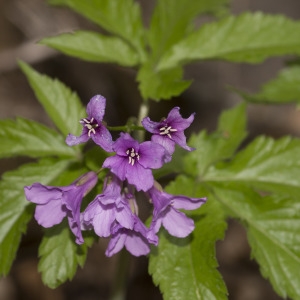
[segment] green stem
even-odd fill
[[[141,124],[142,120],[148,115],[149,109],[149,105],[148,101],[146,101],[141,104],[138,116],[137,123],[138,125]],[[137,139],[140,141],[144,141],[145,139],[145,131],[146,130],[137,132]]]
[[[115,279],[113,283],[112,290],[111,300],[125,300],[126,298],[127,286],[130,261],[130,254],[125,250],[127,249],[122,249],[120,253],[118,258],[118,262],[115,277]]]

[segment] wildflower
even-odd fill
[[[81,244],[83,243],[83,239],[81,231],[80,220],[80,208],[83,197],[94,187],[97,182],[97,174],[93,172],[88,172],[80,177],[71,184],[67,186],[57,187],[43,185],[39,183],[35,183],[30,186],[25,186],[24,189],[27,200],[37,204],[35,211],[35,218],[40,225],[46,228],[48,228],[60,223],[67,215],[70,228],[73,233],[76,237],[76,243]]]
[[[87,106],[87,113],[88,117],[79,120],[83,127],[82,133],[79,137],[69,134],[66,139],[66,143],[70,146],[73,146],[82,143],[87,142],[91,138],[95,143],[108,152],[112,152],[112,143],[113,145],[112,137],[108,129],[103,125],[102,121],[104,116],[106,104],[106,99],[100,95],[96,95],[90,99],[90,101]]]
[[[132,212],[128,201],[125,196],[121,194],[121,187],[122,189],[121,181],[117,177],[113,175],[109,175],[106,179],[104,186],[103,193],[99,195],[90,203],[82,214],[83,227],[88,228],[92,226],[96,234],[101,237],[107,237],[111,235],[112,224],[116,221],[122,226],[129,229],[133,229],[134,223],[132,216]]]
[[[123,227],[116,222],[112,228],[112,237],[109,243],[105,254],[109,257],[115,254],[121,250],[124,246],[132,255],[136,256],[147,255],[150,251],[150,244],[154,244],[157,245],[158,240],[156,235],[154,240],[149,238],[148,229],[137,216],[133,214],[134,224],[133,229],[128,229]]]
[[[165,149],[159,144],[149,141],[144,142],[140,144],[127,133],[121,133],[121,135],[115,142],[113,147],[116,153],[116,155],[106,158],[102,166],[105,168],[110,168],[111,172],[115,174],[120,179],[123,181],[127,178],[128,183],[134,185],[139,192],[140,190],[147,191],[152,187],[154,180],[151,169],[156,169],[162,167],[164,161]]]
[[[143,118],[142,123],[143,127],[148,131],[153,134],[151,139],[153,142],[161,144],[167,151],[166,162],[170,161],[171,157],[175,150],[175,144],[177,144],[181,147],[188,151],[192,151],[196,149],[189,147],[186,143],[186,138],[184,134],[184,130],[190,126],[194,119],[194,113],[190,115],[190,117],[186,119],[182,118],[181,114],[179,112],[179,107],[175,107],[169,112],[168,117],[159,122],[151,121],[149,117]]]
[[[191,210],[199,208],[202,204],[206,202],[206,198],[191,198],[186,196],[178,195],[177,196],[169,194],[163,191],[159,184],[156,181],[155,184],[148,192],[154,206],[153,217],[150,229],[156,234],[159,230],[162,224],[170,234],[177,237],[183,238],[190,234],[194,229],[194,221],[178,210],[179,209]]]

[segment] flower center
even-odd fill
[[[171,140],[171,133],[173,132],[177,132],[177,129],[172,128],[171,126],[166,125],[164,126],[159,129],[160,131],[160,135],[167,135]]]
[[[80,122],[82,125],[88,129],[88,135],[90,138],[91,133],[96,134],[95,128],[99,127],[99,126],[95,119],[93,118],[89,119],[85,118],[80,121]]]
[[[126,153],[128,157],[129,164],[131,164],[133,166],[136,160],[139,160],[140,158],[139,154],[137,152],[136,153],[134,148],[133,148],[129,149],[126,152]]]

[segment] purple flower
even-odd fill
[[[115,254],[121,250],[124,246],[132,255],[136,256],[147,255],[150,251],[150,244],[154,244],[157,245],[158,241],[157,236],[153,235],[149,239],[149,230],[141,221],[137,216],[133,214],[134,224],[133,229],[128,229],[123,227],[116,222],[112,229],[112,237],[109,243],[105,254],[109,257]]]
[[[106,179],[104,186],[103,193],[99,195],[90,203],[82,214],[83,228],[88,228],[92,226],[96,234],[101,237],[107,237],[111,235],[112,224],[116,221],[125,228],[129,229],[133,229],[134,225],[134,220],[132,216],[132,212],[130,207],[129,202],[126,196],[132,198],[132,195],[126,195],[121,194],[122,183],[117,177],[113,175],[109,175]]]
[[[97,174],[93,172],[88,172],[80,177],[68,186],[59,187],[45,186],[39,183],[35,183],[30,186],[25,186],[24,189],[27,200],[37,204],[35,212],[35,218],[40,225],[46,228],[48,228],[60,223],[67,215],[70,228],[73,233],[76,237],[76,244],[82,244],[83,240],[80,223],[80,207],[83,197],[94,187],[97,182]]]
[[[133,184],[139,192],[141,190],[146,191],[152,187],[154,180],[151,169],[156,169],[162,167],[164,161],[165,151],[164,147],[156,143],[150,141],[144,142],[140,144],[127,133],[121,133],[121,135],[115,142],[113,147],[116,153],[116,155],[106,158],[102,167],[106,168],[110,168],[112,173],[119,177],[123,182],[126,178],[129,184]]]
[[[143,127],[152,134],[152,141],[161,144],[166,150],[168,154],[166,158],[166,162],[171,161],[171,156],[175,150],[175,144],[177,144],[186,150],[191,151],[196,150],[186,145],[186,138],[184,134],[184,130],[190,126],[194,119],[194,113],[190,115],[190,117],[186,119],[182,118],[181,114],[179,112],[179,107],[174,107],[169,113],[167,118],[159,122],[155,122],[151,121],[149,117],[143,118],[142,123]]]
[[[162,187],[156,188],[155,184],[148,192],[154,206],[153,217],[150,229],[156,234],[159,230],[162,224],[170,234],[179,238],[185,237],[191,233],[194,229],[194,221],[178,210],[179,209],[192,210],[200,207],[204,203],[206,202],[206,198],[190,198],[185,196],[179,195],[175,196],[167,193],[160,189]]]
[[[88,117],[79,120],[83,127],[82,133],[79,137],[69,134],[66,139],[66,143],[71,146],[86,142],[91,138],[98,145],[108,152],[112,152],[112,143],[113,145],[112,137],[110,133],[106,127],[102,123],[103,118],[105,113],[106,99],[100,95],[96,95],[90,99],[90,101],[87,106],[87,113]]]

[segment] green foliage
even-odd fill
[[[88,247],[93,242],[93,238],[91,237],[86,238],[84,245],[77,245],[74,240],[74,237],[68,227],[66,220],[59,224],[46,230],[42,241],[39,248],[39,253],[40,259],[38,269],[42,274],[42,279],[45,284],[51,288],[55,288],[68,279],[71,280],[75,273],[78,265],[82,267],[86,259]]]
[[[220,117],[217,130],[212,134],[208,135],[206,131],[203,131],[197,135],[193,135],[189,141],[189,145],[196,148],[196,150],[190,153],[185,160],[185,171],[196,176],[203,176],[210,166],[222,160],[227,159],[232,157],[238,147],[246,136],[246,104],[239,104],[234,108],[223,112]]]
[[[165,299],[196,299],[200,300],[211,299],[219,300],[223,299],[227,299],[226,295],[227,291],[219,272],[215,269],[218,265],[215,256],[215,242],[223,238],[226,227],[225,217],[221,206],[209,193],[202,185],[196,184],[194,180],[184,176],[180,176],[168,186],[167,191],[173,194],[182,194],[194,197],[199,197],[208,196],[208,202],[199,209],[193,212],[196,227],[192,235],[184,239],[173,238],[164,231],[160,235],[160,239],[158,247],[152,251],[150,256],[149,271],[153,277],[154,283],[160,287]]]
[[[300,23],[289,19],[280,15],[267,15],[260,12],[256,13],[244,13],[238,16],[231,16],[222,20],[204,25],[198,30],[192,33],[178,43],[169,51],[165,53],[159,64],[158,68],[163,69],[172,68],[177,65],[196,60],[221,59],[236,62],[258,63],[269,57],[290,54],[300,54]]]
[[[263,85],[258,93],[253,95],[252,95],[237,91],[248,101],[258,103],[274,103],[278,104],[282,103],[295,102],[300,103],[300,67],[297,65],[285,69],[280,72],[276,78]]]
[[[48,184],[69,165],[69,160],[64,160],[44,159],[39,162],[27,164],[16,170],[5,173],[0,183],[0,229],[0,275],[5,275],[8,273],[18,248],[21,236],[26,230],[26,226],[32,215],[32,210],[33,206],[29,205],[30,203],[26,201],[23,189],[25,185],[30,185],[35,182],[41,182],[44,184]]]
[[[299,216],[300,206],[298,199],[285,196],[268,196],[262,197],[244,185],[230,185],[218,184],[214,186],[214,191],[220,201],[232,210],[233,214],[244,222],[248,230],[248,236],[250,244],[252,248],[252,255],[259,262],[262,275],[270,280],[278,294],[285,298],[288,296],[294,299],[298,299],[300,294],[300,279],[299,275],[300,261],[300,250],[299,246],[300,238],[300,220]]]
[[[50,0],[49,3],[55,5],[62,5],[67,6],[99,25],[108,31],[122,38],[130,45],[132,45],[139,55],[141,61],[145,59],[144,38],[144,30],[142,24],[141,14],[139,4],[132,0],[113,1],[109,0],[88,0],[84,1],[80,0]]]
[[[76,151],[72,148],[66,145],[63,137],[55,131],[43,125],[36,122],[20,118],[13,120],[8,119],[4,120],[0,120],[0,158],[6,157],[17,156],[41,157],[48,156],[75,157]]]
[[[26,76],[37,98],[51,119],[64,136],[71,132],[74,134],[79,134],[82,126],[79,124],[79,120],[85,116],[85,111],[77,95],[57,79],[54,80],[45,75],[41,75],[24,62],[19,62],[20,67]]]
[[[96,62],[105,62],[116,63],[123,66],[135,66],[138,62],[138,55],[125,41],[117,37],[109,37],[94,32],[82,31],[78,31],[70,34],[62,34],[58,36],[43,39],[40,43],[44,44],[60,51],[68,55],[76,57],[84,60]]]

